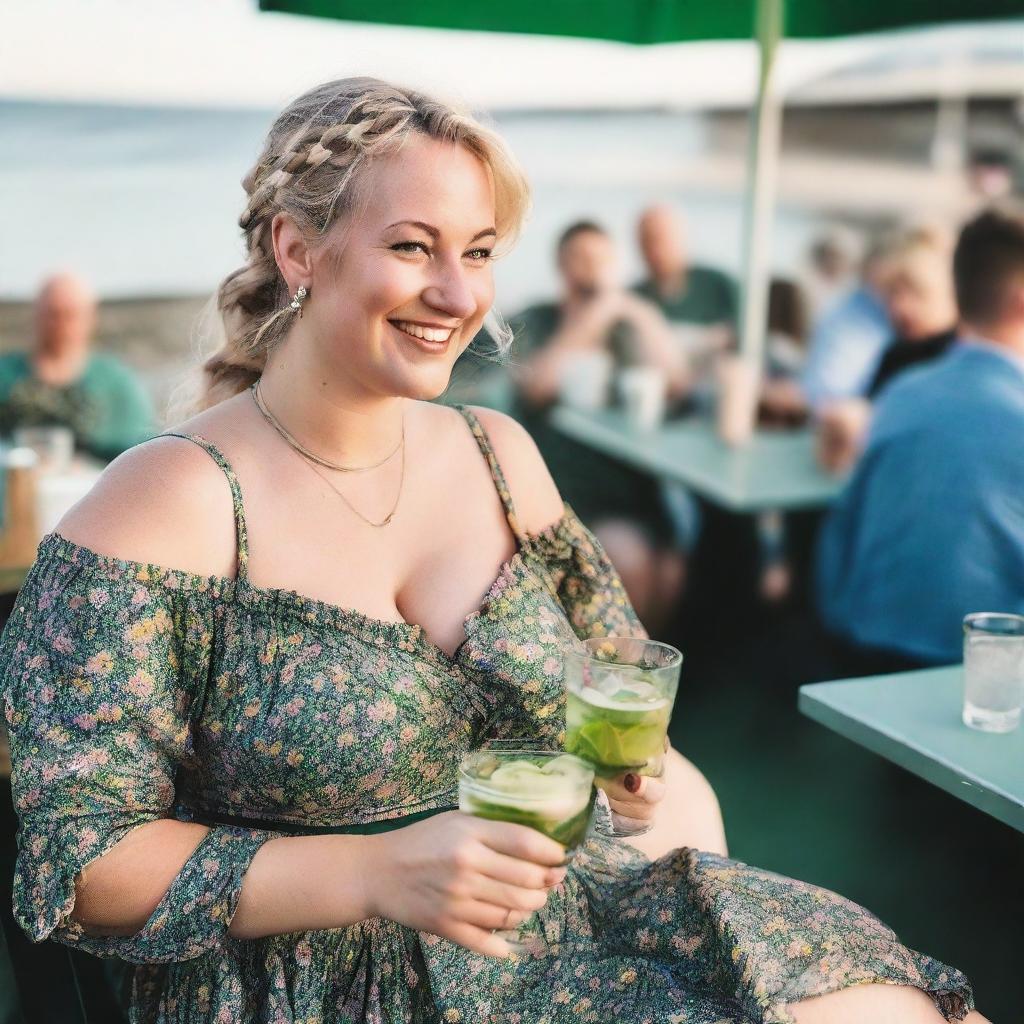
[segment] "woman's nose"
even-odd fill
[[[439,269],[435,280],[424,291],[424,300],[433,308],[451,317],[466,319],[476,311],[477,301],[467,279],[465,271],[459,266],[448,265]]]

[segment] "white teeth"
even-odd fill
[[[427,328],[406,322],[398,321],[392,321],[393,324],[401,330],[415,337],[432,342],[443,342],[448,340],[453,332],[453,329],[439,329]]]

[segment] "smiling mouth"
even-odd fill
[[[436,344],[446,343],[454,333],[455,328],[430,328],[399,320],[389,320],[391,324],[399,330],[418,340]]]

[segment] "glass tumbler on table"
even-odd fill
[[[982,612],[968,615],[963,619],[964,639],[964,677],[965,685],[963,721],[969,727],[989,732],[1002,733],[1011,731],[1019,726],[1024,702],[1024,615]]]
[[[564,678],[566,690],[566,750],[593,765],[599,786],[626,773],[658,778],[663,772],[667,735],[683,657],[680,651],[668,644],[637,638],[614,636],[584,640],[580,646],[564,652]],[[652,826],[612,813],[610,835],[617,837],[642,835]]]
[[[533,828],[566,847],[568,854],[584,841],[589,831],[596,794],[593,768],[581,759],[566,753],[502,746],[469,752],[461,761],[459,775],[459,810],[478,817],[521,824]],[[516,929],[497,931],[517,951],[529,950],[531,923],[537,923],[534,915]]]

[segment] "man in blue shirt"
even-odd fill
[[[975,611],[1024,612],[1024,213],[987,211],[968,224],[961,233],[954,259],[961,339],[945,359],[907,373],[885,391],[877,406],[865,454],[823,529],[818,555],[818,606],[827,629],[861,651],[894,653],[921,663],[949,663],[962,658],[962,616]]]

